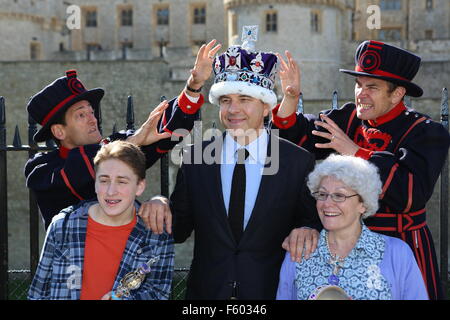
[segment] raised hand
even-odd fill
[[[293,58],[290,52],[286,50],[285,52],[287,59],[287,61],[284,60],[282,56],[278,53],[276,54],[278,58],[280,63],[280,67],[279,74],[281,83],[282,91],[284,95],[279,109],[277,115],[282,118],[285,118],[293,114],[296,110],[301,91],[301,74],[299,66]]]
[[[279,72],[282,90],[283,94],[288,97],[292,97],[297,99],[300,95],[301,91],[301,72],[299,66],[293,58],[290,52],[286,50],[285,52],[287,59],[287,61],[284,60],[282,56],[278,53],[276,54],[280,62],[280,68]]]
[[[212,71],[212,64],[215,56],[218,51],[221,47],[221,43],[216,45],[216,40],[214,39],[207,44],[203,44],[198,51],[195,63],[193,69],[190,70],[191,74],[189,78],[187,83],[189,87],[196,89],[200,88],[204,83],[210,76]]]

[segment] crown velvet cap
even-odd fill
[[[268,52],[260,52],[248,50],[240,46],[230,46],[225,53],[216,57],[213,63],[213,68],[215,75],[214,83],[211,88],[209,94],[209,101],[213,104],[219,105],[219,100],[221,96],[229,94],[240,94],[250,96],[259,99],[263,102],[268,104],[272,108],[277,104],[277,97],[274,91],[275,81],[278,65],[278,59],[275,54]]]
[[[365,76],[385,80],[401,86],[405,87],[407,96],[418,97],[422,96],[423,92],[422,88],[412,82],[419,69],[421,61],[420,57],[406,50],[378,41],[368,40],[360,44],[356,50],[355,59],[355,70],[340,69],[340,72],[346,73],[355,76]]]
[[[84,100],[88,100],[96,113],[100,102],[104,94],[104,89],[98,88],[87,90],[78,78],[76,70],[67,70],[65,76],[57,79],[39,92],[31,97],[27,105],[27,110],[33,119],[43,127],[32,137],[35,142],[42,142],[53,138],[50,129],[52,124],[75,103]]]

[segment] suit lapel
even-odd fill
[[[280,145],[277,137],[269,133],[269,138],[268,142],[266,163],[263,176],[262,176],[256,200],[248,223],[240,243],[245,242],[246,238],[265,220],[264,218],[269,211],[268,208],[268,204],[272,203],[275,199],[277,189],[279,184],[285,182],[278,173],[274,174],[273,170],[273,166],[280,165],[279,145]]]
[[[211,150],[211,154],[215,161],[211,164],[207,164],[203,165],[204,171],[204,179],[206,187],[204,191],[208,193],[208,197],[205,197],[210,200],[210,206],[213,212],[219,220],[219,224],[224,227],[229,237],[234,238],[228,223],[228,219],[223,196],[222,187],[221,172],[222,150],[225,134],[223,134],[221,138],[214,139],[210,142],[215,144],[214,148]],[[205,148],[212,145],[211,144],[207,144]]]

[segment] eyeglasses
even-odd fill
[[[338,193],[328,193],[320,191],[319,191],[312,193],[312,195],[316,200],[321,201],[326,201],[329,195],[333,201],[336,202],[342,202],[346,201],[347,198],[353,197],[358,195],[359,194],[355,194],[348,196],[344,195],[346,194]]]

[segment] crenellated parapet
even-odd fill
[[[344,0],[274,0],[276,1],[270,0],[224,0],[225,9],[230,9],[241,6],[246,5],[263,5],[268,4],[266,5],[281,4],[296,4],[317,5],[323,5],[336,7],[342,10],[347,9],[353,6],[352,1]]]

